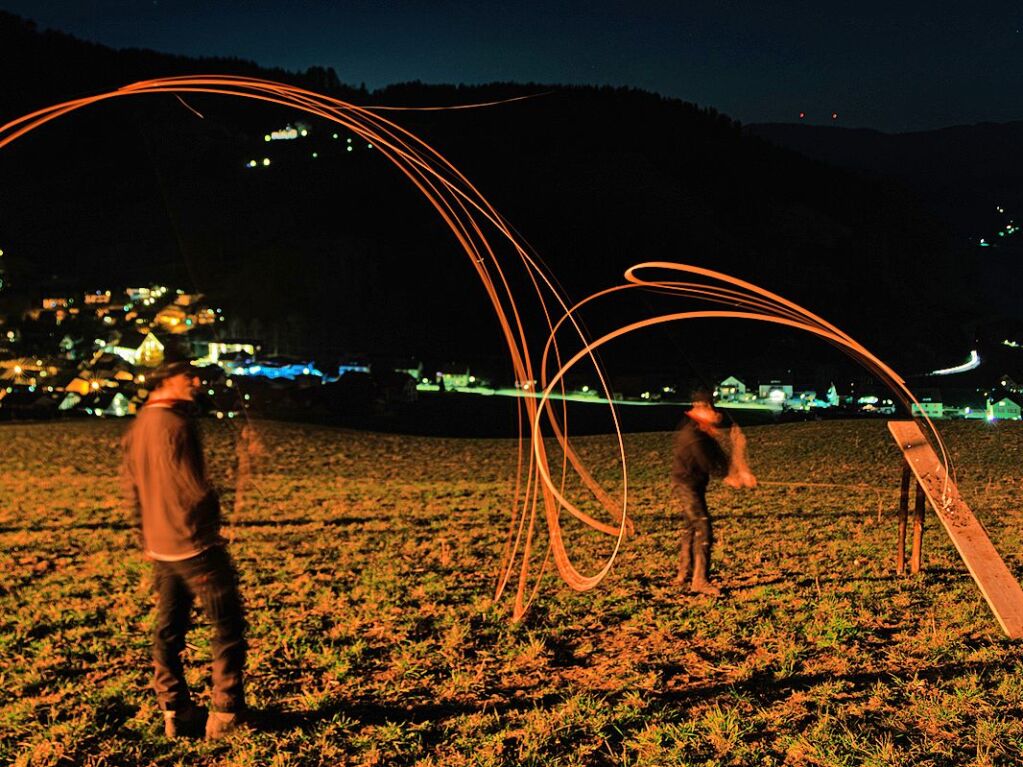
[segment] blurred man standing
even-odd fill
[[[684,583],[691,578],[690,591],[711,596],[719,596],[721,592],[710,580],[710,564],[713,539],[711,522],[706,503],[706,490],[711,476],[721,476],[726,484],[736,488],[756,486],[756,479],[746,463],[746,437],[735,423],[730,429],[731,453],[730,458],[718,442],[725,438],[718,427],[723,416],[714,408],[711,392],[700,390],[692,394],[692,408],[687,412],[675,435],[672,468],[672,506],[681,512],[683,519],[682,541],[677,582]]]
[[[157,615],[153,641],[154,686],[165,721],[166,736],[199,735],[204,712],[192,702],[181,659],[193,604],[197,597],[213,629],[213,682],[212,705],[206,724],[206,737],[219,738],[236,729],[244,709],[243,672],[246,656],[245,623],[235,569],[220,532],[220,509],[218,496],[207,480],[203,453],[196,421],[195,393],[201,384],[198,371],[188,360],[161,364],[147,380],[155,388],[123,440],[122,476],[125,492],[134,507],[140,523],[145,554],[153,561],[157,599]]]

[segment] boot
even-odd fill
[[[222,739],[235,733],[245,731],[247,727],[238,712],[226,712],[210,711],[206,724],[206,739],[211,740]]]
[[[172,739],[183,737],[197,737],[201,736],[204,714],[204,710],[190,702],[186,707],[176,711],[164,711],[164,731],[167,738]]]

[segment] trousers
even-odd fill
[[[682,517],[681,543],[678,576],[682,580],[687,580],[691,577],[697,581],[709,581],[711,564],[711,550],[713,542],[712,522],[706,504],[706,487],[675,483],[672,492],[672,506]]]
[[[157,597],[157,612],[153,641],[154,687],[161,710],[176,711],[187,707],[191,701],[191,694],[185,679],[181,654],[184,649],[186,635],[191,626],[191,612],[197,598],[212,629],[212,675],[213,679],[212,708],[217,711],[236,712],[245,708],[243,677],[247,647],[245,638],[246,624],[243,605],[239,592],[237,573],[229,554],[223,546],[214,546],[189,559],[171,562],[155,560],[155,589]]]

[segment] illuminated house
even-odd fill
[[[783,384],[777,380],[773,380],[766,384],[759,384],[758,389],[758,399],[768,404],[779,407],[783,406],[787,401],[793,399],[793,386],[790,384]]]
[[[182,307],[176,304],[171,304],[160,309],[153,318],[153,322],[163,330],[169,333],[173,333],[178,334],[187,332],[193,323],[189,321],[189,316],[187,311]]]
[[[74,378],[63,387],[66,393],[73,393],[82,396],[88,394],[92,387],[90,378],[83,374]],[[68,409],[63,407],[60,409]],[[68,406],[72,407],[73,405]]]
[[[110,303],[111,297],[111,292],[109,291],[96,291],[84,294],[84,303],[87,305],[106,305]]]
[[[277,129],[264,136],[264,141],[268,142],[273,141],[282,141],[294,140],[308,136],[310,128],[308,124],[301,122],[296,122],[294,126],[289,123],[282,129]]]
[[[733,376],[729,376],[718,384],[718,398],[720,401],[731,402],[739,399],[746,394],[747,389],[745,384],[740,380]]]
[[[163,343],[151,332],[143,334],[135,331],[127,330],[119,333],[117,342],[105,345],[104,350],[117,355],[131,364],[146,367],[155,367],[163,361],[165,348]]]
[[[153,286],[149,287],[127,288],[125,292],[131,302],[140,302],[146,304],[151,304],[166,294],[167,290],[166,286]]]
[[[208,346],[208,355],[211,362],[217,364],[224,355],[233,355],[236,360],[240,354],[246,355],[250,358],[254,358],[261,349],[261,342],[251,339],[230,338],[219,341],[211,341]]]
[[[371,372],[371,365],[366,355],[356,354],[352,354],[342,357],[338,364],[338,378],[350,373],[365,373],[367,374]]]
[[[463,387],[467,387],[475,383],[475,377],[471,375],[468,365],[455,363],[449,363],[436,373],[436,379],[438,383],[442,383],[445,390],[452,390]]]
[[[808,410],[818,407],[826,407],[827,403],[817,399],[817,392],[813,389],[803,389],[799,390],[794,390],[793,396],[786,401],[786,406],[791,409],[800,410]]]
[[[1021,420],[1021,408],[1019,404],[1012,399],[1005,397],[996,402],[989,402],[987,409],[987,416],[988,420]]]
[[[185,333],[201,325],[207,325],[215,323],[217,318],[215,311],[200,304],[205,295],[199,293],[191,294],[179,293],[172,304],[166,305],[156,313],[153,322],[169,333]]]
[[[931,418],[944,418],[944,407],[941,392],[935,389],[921,389],[917,393],[919,404],[913,403],[911,409],[912,415],[917,416],[925,415]]]
[[[60,401],[58,408],[62,411],[79,410],[93,416],[122,417],[134,414],[136,408],[134,403],[123,393],[119,391],[95,391],[82,395],[71,391]]]

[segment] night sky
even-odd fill
[[[375,89],[394,82],[465,83],[504,81],[633,86],[716,108],[743,122],[796,122],[804,111],[805,121],[895,131],[916,130],[979,122],[1023,120],[1017,85],[1023,75],[1023,7],[1016,3],[855,3],[621,2],[617,0],[473,2],[394,0],[193,0],[0,0],[0,7],[75,36],[114,47],[138,47],[191,56],[238,56],[265,65],[301,71],[313,65],[334,67],[343,82]]]

